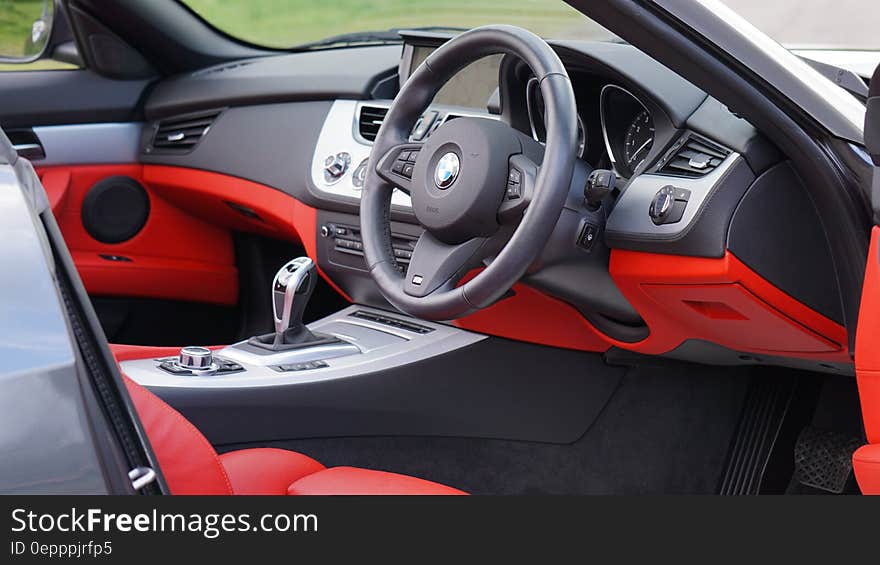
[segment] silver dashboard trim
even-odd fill
[[[351,100],[335,100],[326,116],[315,146],[311,168],[311,182],[320,192],[337,197],[341,196],[359,200],[362,188],[355,186],[353,180],[354,174],[361,162],[369,158],[372,145],[357,134],[357,121],[361,106],[366,105],[377,107],[389,107],[391,103],[371,101],[366,103]],[[344,151],[351,155],[351,164],[341,177],[328,183],[324,176],[324,159],[329,155],[335,155]],[[408,195],[399,191],[394,191],[391,204],[411,208],[411,201]]]
[[[114,164],[121,163],[130,164],[139,162],[139,149],[143,124],[139,122],[124,122],[122,123],[100,123],[34,127],[33,131],[41,142],[46,156],[37,162],[40,166],[51,165],[101,164]]]

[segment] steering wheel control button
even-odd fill
[[[591,172],[584,188],[584,201],[587,208],[594,211],[598,209],[606,197],[615,187],[617,181],[617,177],[614,171],[598,169]]]
[[[506,193],[506,198],[509,200],[514,200],[522,197],[522,172],[515,168],[511,168],[509,172]]]
[[[690,195],[690,191],[668,185],[659,190],[654,197],[649,207],[648,213],[655,225],[662,225],[676,223],[682,220]]]
[[[414,275],[412,278],[412,284],[416,286],[421,286],[421,285],[423,281],[423,276],[419,275]]]
[[[339,181],[348,169],[351,162],[351,155],[346,152],[341,152],[334,155],[330,155],[325,159],[323,172],[325,182],[329,184],[333,184]]]
[[[460,160],[457,154],[453,152],[448,152],[440,158],[435,168],[434,177],[435,185],[442,190],[446,190],[455,182],[459,175],[460,169]]]
[[[392,165],[391,171],[396,174],[407,179],[412,179],[415,163],[419,150],[401,150],[396,157]]]

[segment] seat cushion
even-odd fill
[[[288,486],[287,493],[291,495],[465,495],[465,492],[447,486],[413,477],[399,474],[351,467],[334,467],[310,474]]]
[[[863,446],[856,450],[853,456],[853,469],[859,486],[862,493],[866,495],[880,495],[880,444],[870,444]]]
[[[292,451],[270,448],[256,448],[229,452],[221,455],[220,459],[230,480],[234,494],[251,495],[284,495],[288,493],[288,487],[296,481],[308,475],[324,470],[324,466],[308,456]]]
[[[150,391],[123,375],[124,381],[167,483],[172,494],[213,494],[278,495],[288,494],[329,495],[455,495],[466,493],[440,484],[398,474],[347,467],[325,468],[322,464],[307,456],[296,452],[271,448],[259,448],[234,451],[218,456],[212,445],[188,420]],[[176,352],[178,348],[166,348],[112,345],[112,350],[118,361],[131,359],[165,357]]]
[[[169,488],[171,494],[204,495],[226,495],[233,494],[232,485],[213,447],[201,433],[183,416],[147,389],[124,376],[124,381]]]

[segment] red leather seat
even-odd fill
[[[347,467],[328,468],[308,456],[292,451],[270,448],[245,449],[219,455],[203,435],[178,412],[144,387],[123,376],[128,390],[172,494],[205,495],[243,494],[262,495],[458,495],[467,493],[437,483],[399,474]],[[166,356],[174,353],[176,349],[121,346],[110,346],[119,361],[128,359]]]

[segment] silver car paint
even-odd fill
[[[106,489],[82,399],[74,351],[68,324],[53,278],[54,274],[43,229],[35,212],[45,206],[45,195],[38,183],[21,185],[12,165],[2,164],[0,168],[0,313],[0,493],[105,493]],[[15,166],[23,169],[31,166],[20,159]]]

